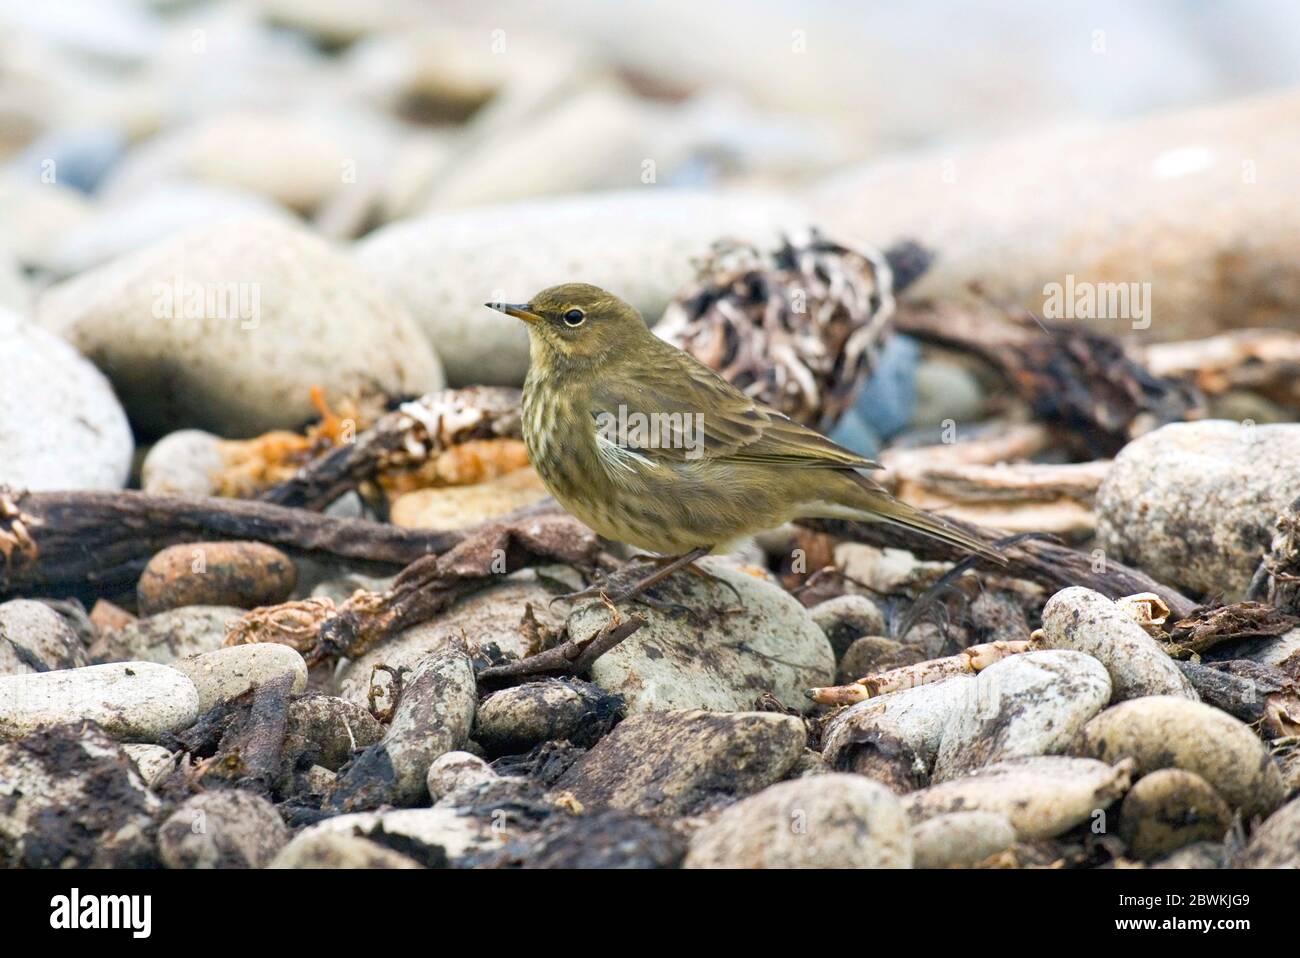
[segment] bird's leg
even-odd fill
[[[685,570],[706,581],[729,589],[736,598],[738,603],[743,607],[744,600],[736,586],[731,582],[695,564],[690,564]]]
[[[605,596],[613,602],[619,602],[640,596],[646,591],[664,580],[675,572],[685,568],[694,570],[693,563],[705,556],[712,550],[708,547],[701,547],[679,556],[657,557],[650,559],[657,567],[654,571],[615,593],[609,593],[605,587],[594,586],[582,591],[557,597],[551,601],[568,600],[575,600]],[[710,578],[715,578],[702,570],[697,570]]]

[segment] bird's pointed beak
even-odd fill
[[[532,304],[485,303],[488,307],[524,321],[530,324],[540,322],[542,317],[532,311]]]

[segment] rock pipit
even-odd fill
[[[485,304],[526,322],[531,339],[530,366],[523,393],[523,435],[530,458],[547,488],[565,509],[603,536],[661,555],[659,569],[610,599],[627,599],[712,551],[727,551],[736,540],[798,518],[815,517],[887,522],[912,528],[972,551],[999,558],[996,552],[940,519],[897,500],[860,471],[881,467],[746,395],[687,354],[655,336],[632,306],[598,287],[574,283],[547,288],[525,304]]]

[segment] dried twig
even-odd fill
[[[610,620],[599,630],[585,640],[571,639],[540,653],[512,662],[483,669],[476,675],[479,683],[491,683],[543,675],[579,675],[587,673],[596,660],[646,624],[646,620],[636,616],[624,618],[612,604],[605,601],[610,610]]]
[[[955,675],[976,673],[1009,656],[1029,651],[1034,643],[1028,640],[1000,641],[971,646],[952,656],[929,660],[862,677],[845,686],[811,688],[805,694],[816,703],[829,705],[850,705],[875,696],[937,682]]]
[[[286,608],[294,614],[295,630],[288,644],[309,646],[304,650],[314,662],[328,656],[356,657],[397,631],[431,618],[458,599],[480,589],[506,574],[532,564],[550,562],[565,563],[590,572],[595,566],[598,545],[595,535],[578,521],[565,515],[541,515],[490,523],[467,531],[464,539],[446,554],[426,556],[410,564],[397,578],[390,589],[382,593],[359,590],[336,608],[319,607],[309,621],[300,621],[301,602],[254,610],[230,625],[226,644],[287,640],[279,632],[277,617]]]
[[[474,387],[431,393],[381,417],[374,425],[351,442],[333,449],[304,467],[292,478],[267,489],[260,498],[267,503],[318,510],[385,471],[414,468],[450,447],[473,439],[520,438],[519,390],[496,387]]]

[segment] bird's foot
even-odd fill
[[[680,556],[670,557],[652,557],[638,556],[631,560],[622,568],[604,578],[601,582],[581,591],[555,597],[551,603],[563,600],[572,601],[599,597],[615,603],[636,599],[648,607],[663,610],[689,610],[686,606],[676,603],[667,602],[654,596],[650,590],[675,572],[684,568],[707,579],[721,581],[711,574],[694,566],[694,562],[708,553],[709,549],[701,548]],[[648,563],[655,567],[654,571],[625,585],[633,569],[633,563]]]

